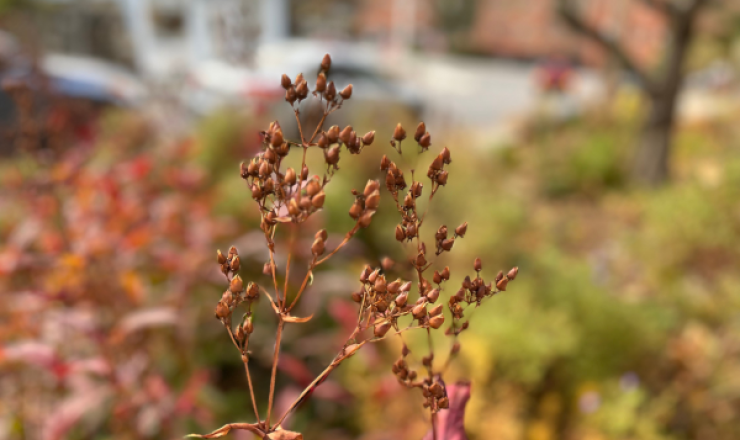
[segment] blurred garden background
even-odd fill
[[[446,145],[453,152],[449,183],[439,191],[430,225],[468,223],[470,237],[441,259],[454,274],[442,298],[452,295],[477,256],[483,259],[484,275],[519,265],[519,277],[510,290],[476,311],[446,380],[473,382],[465,423],[470,440],[727,440],[740,438],[740,5],[732,0],[175,0],[2,0],[0,8],[0,439],[174,439],[236,421],[250,421],[250,404],[241,362],[212,312],[224,289],[215,250],[238,246],[245,280],[266,281],[259,216],[237,168],[260,150],[259,131],[278,118],[288,138],[296,135],[279,76],[303,73],[311,84],[324,52],[335,60],[329,77],[342,86],[353,82],[355,94],[328,124],[353,125],[359,134],[376,129],[376,141],[359,156],[344,155],[320,218],[335,241],[354,225],[347,211],[353,199],[349,190],[381,177],[378,165],[397,122],[412,130],[422,119],[431,133],[434,153]],[[314,277],[297,314],[315,316],[309,323],[286,328],[276,404],[285,408],[327,364],[353,327],[357,308],[350,298],[364,264],[378,266],[384,257],[404,262],[403,248],[394,240],[395,207],[385,191],[375,222]],[[312,439],[421,439],[429,426],[418,395],[399,386],[389,369],[400,348],[391,342],[369,346],[339,368],[285,424]],[[275,321],[264,300],[255,318],[252,365],[259,401],[266,401]],[[306,254],[294,267],[306,266],[314,227],[304,237]],[[412,168],[418,156],[406,153],[398,163]],[[412,351],[427,341],[409,337]],[[308,106],[302,117],[318,119]],[[318,154],[308,164],[319,170]]]

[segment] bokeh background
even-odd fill
[[[740,4],[732,0],[455,0],[0,0],[0,356],[0,439],[176,439],[190,432],[207,432],[227,422],[252,420],[241,363],[212,311],[224,288],[214,250],[238,246],[247,280],[265,281],[261,268],[266,259],[257,212],[237,168],[259,150],[259,131],[278,118],[289,136],[296,135],[278,78],[303,72],[311,85],[324,52],[333,54],[330,76],[340,86],[353,82],[355,94],[328,123],[354,126],[358,133],[377,129],[376,142],[359,156],[343,155],[321,219],[305,237],[308,252],[313,231],[323,224],[337,242],[350,227],[351,190],[378,176],[379,157],[394,152],[387,144],[397,121],[410,130],[423,119],[432,135],[432,152],[448,146],[452,152],[449,184],[435,197],[430,224],[470,222],[468,234],[441,263],[450,265],[453,276],[444,296],[451,294],[479,255],[489,278],[502,268],[521,267],[513,287],[475,313],[446,381],[472,380],[472,398],[464,416],[469,438],[507,440],[642,440],[737,439],[740,433]],[[339,369],[287,423],[310,439],[421,439],[428,426],[419,396],[398,386],[389,369],[400,347],[392,342],[366,348]],[[386,194],[375,222],[317,274],[298,315],[316,314],[311,322],[286,328],[276,404],[285,407],[333,357],[353,325],[355,306],[349,298],[363,264],[377,265],[385,256],[404,262],[404,249],[393,239],[394,209]],[[259,401],[266,401],[275,320],[263,301],[256,318],[252,360]],[[416,156],[410,144],[403,165],[424,167],[432,156]],[[426,340],[408,337],[412,350],[422,350]],[[442,336],[435,342],[443,353],[448,343]],[[303,115],[307,121],[317,118],[308,106]],[[308,162],[319,170],[319,155]]]

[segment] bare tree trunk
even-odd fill
[[[558,0],[559,14],[571,28],[599,44],[627,69],[635,74],[650,104],[649,112],[638,141],[632,169],[632,177],[636,182],[653,186],[660,185],[668,179],[672,139],[675,126],[677,101],[683,83],[685,59],[694,34],[694,25],[699,11],[711,0],[688,0],[681,2],[650,0],[640,0],[645,4],[662,13],[669,27],[669,39],[664,63],[655,75],[645,71],[632,59],[623,46],[611,36],[606,34],[578,14],[572,0]]]

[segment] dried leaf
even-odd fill
[[[303,318],[296,317],[292,316],[285,316],[281,319],[285,322],[294,323],[303,323],[307,322],[311,319],[312,319],[313,315],[310,315],[310,316]]]
[[[271,440],[303,440],[302,434],[296,432],[284,430],[278,430],[268,435],[267,438]]]

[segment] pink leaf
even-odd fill
[[[465,408],[467,403],[470,398],[470,383],[465,383],[461,382],[456,384],[446,386],[447,395],[450,400],[450,405],[449,409],[440,411],[437,416],[437,440],[468,440],[464,427]],[[433,434],[431,430],[424,436],[423,440],[433,440]]]

